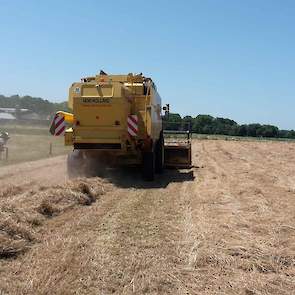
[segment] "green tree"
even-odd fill
[[[271,125],[261,125],[256,131],[256,136],[267,137],[278,137],[279,133],[279,131],[278,127]]]
[[[186,116],[182,119],[183,125],[183,130],[192,130],[193,123],[194,119],[190,116]]]
[[[164,124],[164,128],[168,130],[180,130],[182,126],[182,119],[180,115],[176,113],[170,113],[168,118],[165,120]]]
[[[209,115],[199,115],[194,119],[193,124],[193,131],[199,133],[208,134],[212,134],[213,130],[214,122],[215,118]]]
[[[252,124],[249,124],[247,128],[247,136],[254,137],[258,136],[257,135],[257,131],[261,126],[260,124],[256,123]]]
[[[242,126],[241,124],[238,128],[237,133],[238,136],[247,136],[248,132],[248,125],[244,124]]]

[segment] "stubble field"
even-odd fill
[[[167,170],[152,183],[143,182],[137,169],[107,171],[104,178],[83,178],[72,180],[66,179],[65,155],[26,163],[7,166],[0,168],[0,294],[249,294],[295,294],[295,143],[290,142],[209,140],[193,140],[193,169],[180,171]]]

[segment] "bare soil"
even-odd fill
[[[143,182],[137,169],[119,169],[106,171],[104,178],[82,178],[70,180],[66,179],[65,156],[0,168],[0,294],[201,294],[295,294],[295,143],[279,142],[252,142],[216,140],[195,140],[193,144],[193,160],[195,167],[190,170],[167,170],[152,183]]]

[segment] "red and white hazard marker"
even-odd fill
[[[137,136],[138,132],[138,116],[136,115],[128,115],[127,122],[128,130],[128,134],[133,137]]]
[[[64,134],[65,132],[66,127],[65,123],[64,116],[60,115],[62,114],[57,114],[56,116],[55,114],[54,123],[55,127],[54,134],[55,136],[59,136]]]

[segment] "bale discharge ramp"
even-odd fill
[[[189,131],[164,130],[164,161],[165,167],[170,168],[192,168],[191,145],[191,132]]]

